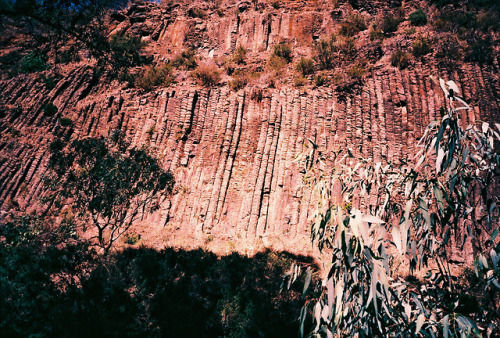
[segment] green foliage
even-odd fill
[[[195,50],[191,49],[187,49],[187,50],[182,51],[180,55],[176,56],[170,63],[173,68],[191,70],[196,68],[197,67]]]
[[[328,82],[325,76],[318,74],[319,75],[315,76],[314,81],[315,86],[318,87],[325,86]]]
[[[52,90],[56,85],[56,78],[53,76],[41,76],[40,79],[44,84],[45,86],[48,90]]]
[[[311,262],[285,253],[264,252],[251,257],[236,254],[220,257],[202,250],[187,251],[168,249],[157,251],[150,249],[128,249],[107,257],[97,257],[95,253],[86,243],[72,244],[60,247],[50,246],[44,248],[33,245],[12,246],[2,241],[0,245],[0,317],[0,336],[5,337],[21,336],[108,337],[290,337],[296,335],[301,302],[298,288],[288,291],[279,289],[282,275],[294,260],[299,260],[303,265]]]
[[[65,144],[62,140],[58,139],[51,143],[49,165],[51,176],[47,177],[45,186],[49,194],[48,201],[52,201],[56,207],[61,207],[71,198],[71,206],[77,213],[78,218],[84,222],[90,222],[97,232],[96,240],[98,245],[107,254],[117,239],[126,232],[141,213],[148,213],[158,209],[162,198],[167,194],[171,193],[174,183],[172,174],[162,169],[155,158],[151,156],[145,148],[130,148],[126,150],[128,145],[123,141],[120,135],[116,133],[111,140],[101,138],[90,138],[79,140],[75,140],[70,144]]]
[[[247,50],[243,47],[240,44],[233,54],[232,59],[232,61],[236,63],[237,64],[244,64],[247,52]]]
[[[436,58],[441,60],[444,64],[449,65],[456,64],[456,62],[461,60],[463,56],[463,51],[458,39],[455,35],[450,34],[442,38],[442,42],[436,49],[436,55],[435,53]]]
[[[411,25],[416,26],[422,26],[426,24],[427,22],[427,18],[426,13],[420,8],[410,13],[409,18]]]
[[[347,74],[355,80],[360,81],[367,72],[367,70],[364,65],[359,64],[353,66],[346,71]]]
[[[412,53],[414,57],[418,58],[423,56],[426,55],[432,51],[430,44],[428,39],[422,36],[419,36],[412,44]]]
[[[238,91],[242,89],[248,84],[248,80],[247,77],[241,74],[237,74],[233,80],[228,81],[228,86],[234,91]]]
[[[0,69],[4,72],[9,76],[14,76],[18,74],[20,61],[22,59],[21,54],[17,51],[11,51],[13,52],[6,53],[0,56]]]
[[[401,19],[399,17],[392,15],[388,15],[384,16],[380,24],[380,28],[385,35],[389,35],[397,31],[400,23],[401,23]]]
[[[296,66],[296,70],[302,75],[305,76],[310,75],[314,73],[314,61],[310,58],[304,58],[302,56]]]
[[[398,49],[391,55],[390,60],[391,64],[393,67],[397,67],[401,69],[403,69],[409,66],[411,62],[410,63],[410,58],[409,54],[400,49]]]
[[[132,234],[128,234],[124,237],[126,237],[125,242],[126,244],[133,245],[137,244],[141,238],[141,235]]]
[[[20,73],[31,73],[40,72],[48,69],[50,65],[47,65],[47,56],[38,52],[32,52],[23,57],[20,62],[19,69]]]
[[[48,36],[54,41],[60,41],[69,37],[88,50],[90,55],[97,60],[99,66],[107,65],[115,67],[124,60],[114,60],[115,53],[112,49],[107,38],[108,32],[105,20],[107,11],[119,9],[128,2],[124,0],[107,0],[91,1],[85,0],[63,1],[40,1],[24,0],[15,2],[14,6],[0,9],[2,15],[10,16],[14,20],[22,20],[27,23],[25,26],[35,39]]]
[[[58,109],[55,105],[51,103],[48,103],[44,105],[43,109],[44,115],[50,117],[55,115],[58,113]]]
[[[428,126],[420,142],[416,162],[404,160],[373,164],[372,159],[356,158],[348,149],[342,157],[342,150],[326,155],[313,143],[298,161],[305,164],[304,182],[314,189],[318,204],[311,230],[312,242],[317,244],[320,251],[327,249],[332,256],[331,267],[328,275],[322,283],[322,293],[318,300],[305,303],[300,322],[304,322],[310,309],[315,326],[311,335],[328,336],[496,336],[500,331],[500,324],[497,316],[500,302],[500,253],[498,196],[496,192],[499,177],[500,155],[496,149],[500,140],[500,125],[483,122],[480,126],[461,128],[458,118],[461,110],[471,109],[458,95],[461,91],[454,82],[432,79],[441,87],[448,102],[446,114],[441,121],[435,121]],[[475,253],[475,275],[468,288],[457,283],[457,274],[452,270],[451,252],[462,249],[471,244]],[[411,275],[406,278],[392,266],[393,259],[401,259],[412,274],[418,268],[424,277],[417,279]],[[473,289],[479,287],[486,300],[475,294]],[[289,280],[297,277],[300,271],[288,275]]]
[[[196,69],[192,73],[193,78],[197,80],[199,84],[205,87],[212,87],[216,85],[220,82],[221,78],[220,72],[218,68],[214,65],[203,64]]]
[[[168,86],[174,82],[174,78],[171,72],[171,68],[169,64],[165,64],[158,66],[151,66],[147,67],[144,71],[134,78],[134,85],[146,91],[150,91],[156,87],[161,86]]]
[[[353,38],[337,37],[335,35],[331,35],[328,39],[323,39],[318,42],[315,46],[316,58],[319,64],[320,69],[324,70],[333,69],[335,65],[340,63],[345,60],[351,59],[357,54],[357,50]]]
[[[351,14],[344,20],[340,23],[340,25],[339,34],[344,36],[351,37],[356,35],[361,31],[363,31],[367,29],[366,23],[362,15],[358,14]]]
[[[292,50],[290,44],[286,43],[280,43],[274,46],[272,56],[280,58],[286,61],[286,63],[290,63],[292,59]]]
[[[295,87],[301,87],[307,84],[308,82],[308,81],[304,76],[300,74],[295,74],[293,78],[293,83]]]
[[[482,64],[491,64],[493,61],[493,44],[490,37],[485,38],[481,37],[473,37],[468,41],[468,45],[465,51],[465,61],[476,62]]]
[[[146,63],[146,59],[140,54],[140,52],[144,45],[139,37],[126,34],[116,34],[111,37],[110,41],[111,55],[112,56],[111,61],[113,65],[117,70],[120,69],[136,66]]]
[[[76,239],[76,230],[74,222],[71,218],[64,218],[60,226],[56,227],[53,226],[48,222],[40,217],[36,216],[25,215],[25,216],[15,218],[10,221],[3,223],[0,229],[0,235],[5,238],[5,245],[12,247],[18,247],[27,245],[32,246],[41,247],[45,245],[57,245],[61,243],[67,243],[69,239]]]
[[[73,122],[71,118],[63,117],[62,116],[59,120],[60,125],[64,127],[69,127],[73,125]]]

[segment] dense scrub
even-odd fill
[[[143,248],[126,250],[103,259],[85,244],[71,244],[59,249],[55,246],[42,247],[33,242],[24,241],[20,243],[1,241],[0,246],[0,258],[1,312],[0,333],[1,337],[24,336],[51,337],[121,337],[128,336],[169,337],[294,337],[298,331],[298,318],[301,305],[300,293],[296,290],[280,292],[281,276],[295,257],[285,253],[267,252],[260,253],[251,258],[234,253],[220,258],[214,254],[201,250],[187,251],[168,249],[158,251]]]

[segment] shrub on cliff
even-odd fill
[[[196,54],[194,50],[192,49],[189,49],[182,51],[179,55],[175,56],[170,63],[170,64],[173,68],[189,70],[195,69],[197,66],[196,58]]]
[[[49,68],[49,66],[47,63],[47,56],[39,52],[32,52],[23,57],[20,62],[19,69],[20,73],[33,73],[43,71]]]
[[[432,50],[428,39],[422,36],[419,36],[412,44],[412,53],[414,57],[419,58],[431,52]]]
[[[286,43],[280,43],[274,46],[272,56],[278,57],[283,59],[284,60],[288,63],[290,63],[292,59],[292,50],[290,44]]]
[[[221,79],[221,75],[219,70],[216,65],[203,64],[191,73],[194,79],[201,85],[205,87],[211,87],[217,85]]]
[[[380,28],[385,35],[390,35],[398,30],[398,28],[401,22],[401,18],[398,17],[390,14],[389,15],[385,15],[381,21],[380,26]]]
[[[232,61],[237,64],[244,64],[245,62],[247,51],[243,46],[239,45],[237,49],[234,52],[232,56]]]
[[[315,57],[321,70],[333,69],[337,65],[341,65],[344,60],[348,62],[354,58],[358,52],[356,47],[354,38],[350,37],[331,35],[329,38],[323,39],[314,45],[315,53]]]
[[[234,91],[238,91],[244,88],[248,83],[248,78],[245,76],[241,74],[236,74],[233,80],[228,81],[228,86]]]
[[[366,29],[367,29],[366,23],[365,20],[362,15],[358,14],[351,14],[342,21],[340,25],[339,34],[349,37],[351,37]]]
[[[174,78],[171,72],[171,68],[168,64],[164,64],[156,67],[156,65],[147,67],[147,68],[134,78],[134,85],[146,91],[150,91],[158,86],[168,86],[174,82]]]
[[[146,58],[142,56],[140,52],[144,45],[139,37],[126,34],[116,34],[111,37],[110,41],[110,45],[112,57],[111,60],[116,70],[141,65],[147,62]]]
[[[59,120],[60,125],[64,127],[68,126],[68,127],[73,125],[73,122],[71,118],[63,117],[62,116]]]
[[[198,7],[192,7],[188,9],[187,13],[189,17],[196,18],[204,19],[207,15],[206,11]]]
[[[418,9],[409,14],[409,19],[410,23],[414,26],[421,26],[426,24],[427,22],[427,17],[425,12],[421,9]]]
[[[311,58],[307,58],[301,57],[299,61],[296,66],[296,70],[302,75],[305,76],[310,75],[314,73],[314,62]]]
[[[398,49],[391,55],[390,60],[391,64],[393,67],[397,67],[401,69],[407,68],[410,64],[410,57],[408,53],[400,49]]]
[[[57,115],[58,110],[57,106],[51,103],[48,103],[44,105],[43,109],[44,115],[50,117],[55,115],[56,113]]]

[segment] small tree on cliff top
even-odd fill
[[[54,141],[50,146],[51,157],[48,163],[52,173],[46,179],[46,186],[50,192],[48,200],[58,208],[69,204],[83,222],[89,223],[98,231],[95,237],[98,246],[108,253],[115,241],[128,230],[134,221],[141,215],[158,209],[161,201],[166,195],[172,192],[174,181],[171,173],[162,169],[159,165],[157,160],[151,156],[145,148],[128,148],[120,136],[112,140],[99,137],[76,140],[67,145],[60,139]]]
[[[332,258],[328,276],[317,289],[319,296],[316,300],[307,302],[301,314],[302,327],[309,311],[313,312],[315,327],[310,336],[345,337],[411,337],[496,336],[500,331],[500,257],[498,193],[500,173],[500,125],[483,122],[480,126],[460,127],[459,111],[470,109],[466,102],[457,96],[458,88],[452,80],[447,83],[440,79],[439,83],[448,101],[447,112],[440,122],[436,121],[429,125],[420,141],[420,151],[413,166],[405,161],[373,164],[370,159],[355,158],[349,151],[343,157],[339,151],[330,156],[319,154],[316,144],[305,157],[306,168],[305,181],[316,192],[319,203],[311,229],[312,240],[320,250],[328,249]],[[475,276],[469,276],[468,287],[461,285],[453,268],[452,254],[463,249],[467,244],[473,248]],[[395,268],[398,259],[409,271],[410,276],[405,277],[400,268]],[[288,275],[292,281],[301,270],[294,266]],[[333,163],[333,172],[326,170],[324,163],[329,160]],[[311,273],[309,269],[304,290],[310,285]],[[421,279],[410,274],[420,268]]]

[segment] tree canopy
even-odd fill
[[[83,222],[90,222],[97,232],[96,238],[98,246],[107,253],[118,238],[129,229],[133,222],[143,215],[158,209],[163,198],[172,192],[174,181],[172,174],[162,169],[157,159],[151,156],[146,148],[127,148],[127,144],[118,137],[113,140],[102,137],[73,140],[69,145],[59,138],[50,145],[51,156],[49,162],[51,173],[46,179],[46,184],[50,192],[48,200],[59,209],[69,204]]]

